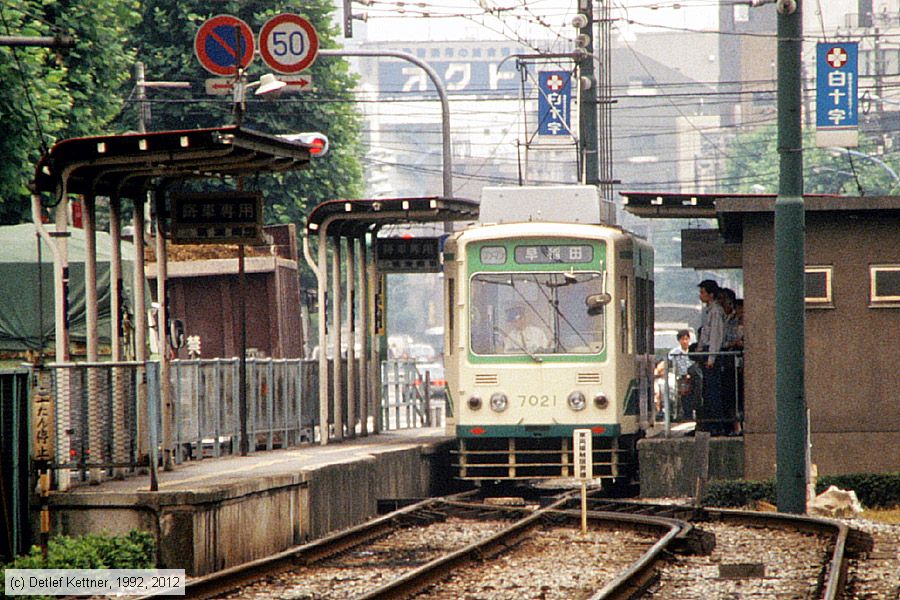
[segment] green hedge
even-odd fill
[[[900,473],[887,473],[885,474],[855,474],[828,476],[822,476],[817,480],[816,492],[821,493],[832,485],[844,490],[854,490],[862,506],[870,508],[886,508],[900,505]],[[776,505],[775,480],[755,481],[735,480],[710,481],[703,499],[703,505],[713,507],[737,507],[746,506],[758,501],[765,501]]]
[[[50,539],[48,545],[48,558],[45,564],[40,546],[33,546],[29,554],[21,556],[3,566],[3,571],[8,568],[25,569],[47,568],[52,569],[142,569],[155,567],[155,539],[150,533],[133,530],[124,536],[113,536],[105,534],[90,534],[79,537],[57,536]],[[3,592],[3,578],[0,574],[0,597]]]

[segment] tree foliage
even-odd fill
[[[842,150],[815,147],[814,131],[805,131],[803,141],[804,194],[860,195],[873,196],[895,193],[900,189],[900,183],[896,175],[900,169],[900,158],[893,155],[880,155],[876,143],[861,133],[861,144],[859,148]],[[779,155],[777,151],[777,129],[775,125],[767,125],[738,135],[730,147],[723,179],[727,192],[740,193],[778,193]]]
[[[332,1],[307,0],[299,7],[283,0],[224,0],[213,2],[195,0],[5,0],[0,6],[2,35],[32,36],[68,33],[76,38],[76,48],[61,53],[49,49],[0,47],[0,121],[5,129],[0,141],[0,223],[14,223],[29,219],[29,184],[38,159],[54,142],[71,137],[122,133],[138,130],[138,107],[133,76],[135,60],[144,62],[147,81],[189,81],[192,90],[148,89],[148,131],[219,126],[233,123],[232,96],[207,96],[203,81],[210,76],[194,57],[193,40],[202,23],[216,14],[233,14],[248,23],[256,35],[266,19],[283,12],[300,12],[316,26],[322,48],[334,48],[337,31],[331,19]],[[304,171],[262,176],[245,181],[245,188],[262,190],[267,200],[267,222],[301,222],[310,207],[326,199],[358,196],[363,188],[358,135],[361,119],[348,92],[356,83],[345,60],[321,57],[304,74],[311,74],[315,90],[295,95],[285,94],[273,100],[259,100],[249,93],[243,126],[270,134],[322,131],[330,138],[330,152]],[[256,80],[269,69],[257,58],[247,71],[247,81]]]
[[[242,126],[271,134],[281,134],[316,131],[326,134],[331,142],[328,155],[313,161],[311,168],[302,171],[262,176],[245,182],[246,187],[263,191],[267,201],[267,221],[272,222],[301,222],[309,208],[324,200],[345,197],[358,197],[362,190],[362,175],[358,135],[361,119],[348,93],[355,85],[355,77],[351,75],[346,60],[319,57],[304,74],[312,77],[314,90],[297,94],[283,94],[271,99],[248,94]],[[148,90],[152,114],[147,130],[186,129],[226,125],[234,122],[232,96],[206,96],[204,80],[215,76],[207,73],[194,55],[193,42],[197,31],[206,20],[217,14],[230,14],[244,20],[256,34],[269,18],[284,12],[301,13],[317,30],[321,48],[334,48],[337,31],[331,21],[332,3],[325,0],[308,0],[300,7],[285,1],[227,0],[213,4],[199,0],[143,0],[143,21],[135,31],[134,41],[139,59],[144,62],[147,79],[161,81],[190,81],[191,92],[180,90]],[[247,82],[255,81],[270,69],[257,57],[246,71]],[[137,129],[138,107],[132,103],[122,114],[122,128]]]
[[[69,34],[76,39],[76,47],[64,51],[34,47],[0,47],[0,79],[4,84],[0,93],[0,121],[5,132],[0,138],[0,189],[0,224],[18,223],[29,217],[29,185],[39,156],[56,141],[70,137],[112,133],[111,122],[119,112],[122,102],[119,92],[122,85],[130,76],[133,53],[127,42],[129,29],[139,21],[138,2],[134,0],[51,1],[45,0],[5,0],[0,6],[0,26],[5,36],[51,36],[57,34]]]

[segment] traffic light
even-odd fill
[[[329,146],[329,141],[327,136],[319,132],[303,132],[303,133],[284,135],[283,138],[292,141],[297,141],[309,146],[310,155],[315,158],[319,158],[323,156],[328,152]]]

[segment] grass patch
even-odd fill
[[[862,517],[868,520],[874,521],[887,524],[900,525],[900,505],[890,508],[874,508],[864,510]]]

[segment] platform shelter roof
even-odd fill
[[[326,226],[328,235],[350,237],[359,237],[384,225],[461,221],[473,221],[478,219],[479,203],[472,200],[432,196],[402,198],[374,199],[334,200],[319,204],[312,210],[307,219],[307,234],[318,234]]]
[[[190,130],[180,130],[73,138],[60,141],[41,157],[36,168],[34,182],[37,192],[60,192],[64,183],[66,193],[134,197],[144,192],[151,180],[161,178],[182,179],[245,175],[261,172],[296,170],[309,164],[311,145],[231,125],[222,127]]]

